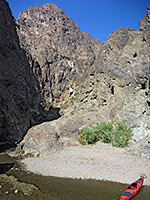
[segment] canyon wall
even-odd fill
[[[100,120],[104,120],[125,121],[128,125],[134,129],[133,135],[143,138],[148,132],[150,125],[149,118],[150,108],[150,48],[149,7],[145,17],[140,22],[140,30],[136,30],[129,28],[120,28],[111,34],[103,45],[99,40],[95,40],[87,33],[81,31],[77,24],[58,7],[52,3],[41,6],[34,6],[21,12],[17,20],[13,18],[8,4],[3,0],[0,3],[0,78],[0,143],[10,142],[11,143],[19,142],[27,132],[29,128],[41,122],[48,121],[62,117],[54,122],[49,122],[48,126],[43,123],[41,131],[37,136],[36,126],[26,136],[24,142],[28,144],[32,137],[32,141],[40,144],[46,140],[50,140],[52,134],[58,142],[61,134],[72,137],[73,133],[78,133],[79,129],[84,126],[93,124]],[[41,142],[42,134],[42,130],[46,135]],[[70,121],[73,125],[68,125]]]
[[[0,144],[7,143],[14,143],[20,141],[25,133],[27,132],[28,128],[32,126],[35,122],[32,122],[34,112],[39,112],[40,99],[39,90],[39,85],[31,69],[27,59],[25,51],[21,49],[19,43],[19,39],[16,31],[15,20],[12,15],[8,5],[5,0],[1,0],[0,3]]]

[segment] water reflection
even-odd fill
[[[14,165],[14,163],[6,163],[4,164],[0,164],[0,174],[3,174],[10,170]]]
[[[3,174],[10,170],[14,165],[15,164],[13,160],[6,154],[2,154],[1,152],[0,157],[0,174]]]

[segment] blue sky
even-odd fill
[[[71,17],[75,23],[79,25],[81,31],[85,31],[89,33],[93,38],[98,39],[103,43],[112,32],[121,27],[125,28],[128,27],[136,29],[139,29],[139,21],[143,18],[147,11],[146,6],[150,6],[150,0],[85,0],[30,0],[7,0],[9,4],[13,14],[16,19],[20,12],[34,5],[38,5],[42,6],[46,3],[55,3],[59,7],[65,12],[67,16]]]

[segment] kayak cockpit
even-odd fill
[[[128,189],[136,190],[137,188],[137,184],[138,183],[134,182],[132,184],[128,186]]]

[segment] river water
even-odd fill
[[[13,164],[12,160],[7,163],[5,158],[5,166],[4,163],[4,157],[0,157],[1,174],[4,173],[9,176],[13,176],[17,178],[19,182],[27,183],[35,186],[39,189],[40,193],[34,193],[29,196],[24,196],[21,192],[16,193],[12,191],[9,182],[5,183],[1,183],[2,179],[0,179],[0,185],[3,185],[3,187],[0,187],[0,200],[29,200],[27,199],[36,200],[117,200],[122,193],[121,189],[127,187],[127,185],[119,183],[104,181],[90,180],[72,179],[52,177],[48,177],[34,174],[29,172],[24,171],[18,164]],[[138,194],[133,200],[150,200],[150,187],[144,185],[141,190]],[[5,169],[6,167],[6,173],[4,169]]]

